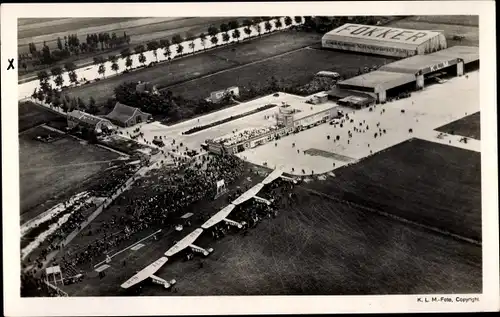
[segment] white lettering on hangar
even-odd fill
[[[416,31],[397,29],[378,27],[364,26],[348,24],[341,28],[336,31],[336,33],[347,33],[351,35],[355,35],[367,38],[385,39],[389,39],[404,42],[414,42],[429,35],[427,32],[420,31]]]

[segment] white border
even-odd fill
[[[375,312],[494,311],[499,309],[498,197],[497,178],[498,173],[497,160],[496,112],[495,5],[494,1],[468,1],[392,2],[334,2],[248,3],[125,4],[67,4],[1,5],[1,31],[2,125],[3,213],[4,315],[11,316],[132,315],[235,314],[275,313]],[[79,17],[98,16],[102,17],[205,16],[319,15],[397,15],[456,14],[469,14],[480,15],[480,48],[481,60],[480,83],[482,162],[483,250],[484,290],[478,302],[469,304],[417,303],[417,296],[308,296],[158,297],[125,298],[117,297],[61,298],[54,299],[20,298],[19,293],[20,252],[19,247],[19,196],[17,94],[17,72],[7,71],[7,58],[17,57],[17,17]]]

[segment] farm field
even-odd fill
[[[107,98],[112,97],[114,88],[125,82],[149,81],[160,88],[169,86],[189,80],[248,63],[255,62],[304,47],[317,42],[322,38],[319,34],[300,32],[281,32],[231,46],[214,49],[210,51],[179,59],[175,59],[171,62],[159,64],[154,67],[139,70],[93,83],[67,90],[69,96],[87,99],[92,95],[98,102],[105,102]],[[232,83],[223,88],[233,85]],[[208,94],[201,97],[206,98]]]
[[[68,19],[37,23],[21,26],[18,32],[18,40],[19,50],[28,52],[28,43],[33,42],[40,45],[45,41],[49,48],[53,49],[57,48],[57,37],[63,37],[69,33],[79,35],[80,41],[84,41],[87,34],[91,33],[108,32],[113,32],[120,33],[124,31],[131,37],[130,45],[141,43],[151,40],[150,34],[155,34],[157,39],[178,34],[185,36],[186,32],[206,32],[207,27],[212,23],[219,24],[238,17],[198,17],[194,18],[178,17],[166,17],[164,18],[92,18]]]
[[[472,16],[464,21],[452,16],[438,16],[434,17],[419,16],[415,17],[410,17],[390,22],[387,26],[410,29],[433,30],[443,31],[447,41],[448,47],[457,45],[474,46],[479,46],[479,36],[478,17]],[[459,41],[453,39],[453,35],[462,35],[466,37],[463,40]]]
[[[52,124],[56,124],[64,126],[68,123],[65,117],[54,112],[42,106],[37,105],[31,102],[20,102],[18,107],[19,111],[18,116],[18,128],[19,132],[24,131],[38,125],[51,122]]]
[[[467,116],[461,119],[452,122],[436,129],[436,131],[468,137],[479,140],[481,135],[480,128],[480,111],[475,113]]]
[[[347,53],[338,51],[332,51],[304,48],[298,50],[259,62],[254,63],[225,71],[177,85],[167,88],[175,94],[180,95],[188,99],[195,99],[207,97],[211,91],[222,89],[233,85],[243,88],[268,86],[270,82],[270,78],[273,76],[277,79],[279,84],[287,87],[291,87],[308,83],[318,71],[325,70],[337,72],[346,77],[352,77],[359,69],[366,66],[383,65],[394,60],[386,57]]]
[[[308,187],[334,197],[388,213],[416,222],[443,230],[467,238],[481,241],[481,178],[480,153],[417,139],[412,139],[373,156],[369,157],[350,167],[343,167],[335,171],[336,177],[323,182],[311,183]]]
[[[215,248],[214,254],[207,258],[196,257],[190,263],[179,260],[170,261],[157,274],[160,278],[177,280],[176,294],[150,283],[145,283],[140,291],[141,295],[279,295],[341,295],[386,294],[451,293],[472,293],[481,291],[481,251],[479,247],[420,230],[372,213],[366,213],[325,199],[300,188],[296,188],[297,199],[281,207],[277,219],[265,219],[245,236],[237,233],[219,240],[205,239],[199,244]],[[113,261],[112,268],[108,269],[106,277],[101,280],[96,276],[87,278],[83,285],[70,286],[69,293],[76,296],[115,295],[119,290],[119,286],[134,270],[128,266],[122,267],[121,260]],[[144,267],[160,256],[169,246],[161,241],[149,243],[138,251],[129,251],[125,258],[136,269]]]
[[[42,127],[36,127],[19,134],[19,155],[21,219],[23,222],[32,218],[68,197],[82,190],[81,186],[83,182],[108,167],[110,162],[117,160],[119,155],[94,145],[85,144],[66,135],[50,144],[34,140],[37,135],[46,134],[48,130]],[[58,133],[49,131],[53,136]]]
[[[116,22],[110,21],[116,18],[99,18],[71,19],[70,23],[66,19],[46,22],[42,21],[36,22],[39,23],[49,24],[66,23],[64,28],[68,31],[54,31],[54,33],[36,30],[36,23],[30,24],[25,26],[26,30],[23,32],[35,32],[40,35],[33,37],[27,37],[23,38],[19,37],[18,48],[18,53],[28,53],[29,43],[34,41],[38,48],[45,42],[52,49],[57,49],[57,37],[63,37],[70,33],[79,35],[80,41],[84,41],[87,33],[114,32],[121,36],[124,31],[130,36],[130,41],[129,45],[131,49],[139,44],[145,44],[150,41],[170,38],[178,34],[184,37],[188,34],[197,35],[207,31],[208,26],[212,24],[218,26],[222,23],[226,23],[231,20],[235,19],[242,22],[245,18],[231,17],[199,17],[193,18],[171,17],[169,18],[119,18]],[[92,65],[94,56],[101,56],[105,58],[112,54],[119,54],[124,47],[114,50],[107,50],[93,54],[87,54],[74,57],[64,61],[72,61],[79,67]],[[36,79],[36,73],[32,70],[28,69],[28,73],[24,73],[19,77],[20,83]],[[57,28],[60,26],[46,26],[50,28]],[[97,21],[97,25],[92,24]],[[99,25],[106,22],[107,24]]]

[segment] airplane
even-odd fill
[[[122,284],[121,287],[125,289],[129,288],[143,281],[148,278],[151,278],[153,283],[157,284],[162,285],[167,289],[171,287],[172,285],[176,284],[175,278],[168,282],[161,278],[154,275],[169,259],[166,257],[162,257],[157,260],[139,272],[131,278]]]
[[[247,223],[243,222],[241,223],[228,219],[227,217],[236,206],[232,204],[230,204],[217,213],[204,223],[201,227],[204,229],[208,229],[213,226],[222,221],[223,221],[229,225],[235,226],[240,229]]]
[[[232,202],[233,205],[238,205],[243,203],[252,198],[256,199],[257,201],[262,202],[268,205],[272,204],[269,200],[256,196],[256,194],[265,186],[261,183],[259,183],[245,192]]]
[[[200,236],[204,229],[198,228],[178,242],[167,251],[165,252],[165,256],[170,257],[183,250],[189,247],[192,251],[196,252],[201,253],[206,256],[213,252],[213,248],[205,249],[200,247],[193,244],[196,239]]]
[[[297,180],[296,179],[285,176],[283,176],[283,171],[276,169],[270,174],[262,181],[262,184],[266,185],[272,182],[278,178],[280,178],[286,181],[293,182],[291,183],[297,184]]]

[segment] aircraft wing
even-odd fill
[[[190,245],[193,244],[196,239],[200,236],[203,231],[203,229],[199,228],[197,229],[186,236],[167,251],[166,250],[165,256],[170,257],[181,251],[186,248]]]
[[[248,190],[232,202],[233,205],[237,205],[243,203],[248,200],[252,198],[262,189],[264,185],[261,182],[250,189]]]
[[[143,281],[148,278],[152,275],[156,273],[168,260],[168,258],[166,257],[162,257],[157,260],[139,272],[131,278],[121,285],[121,287],[126,289],[135,285]]]
[[[220,222],[224,219],[228,217],[228,216],[235,207],[235,205],[231,204],[230,204],[224,208],[217,213],[208,220],[201,226],[203,229],[207,229]]]
[[[278,178],[282,176],[283,172],[281,170],[277,169],[275,169],[272,173],[267,176],[262,182],[262,184],[266,185],[272,182]]]

